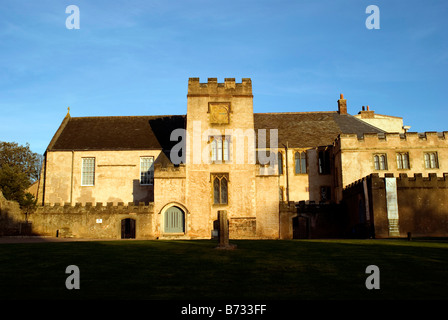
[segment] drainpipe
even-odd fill
[[[43,173],[43,177],[42,194],[42,206],[45,205],[46,190],[47,172],[47,161],[48,149],[47,149],[44,154],[43,168],[44,168]]]
[[[71,178],[70,195],[70,205],[72,205],[73,189],[73,181],[74,165],[74,150],[72,150],[72,155],[71,172]]]
[[[289,175],[288,170],[289,172],[288,163],[288,142],[287,140],[286,145],[283,144],[285,148],[285,152],[286,156],[285,155],[286,161],[285,160],[286,177],[286,192],[287,202],[289,205]]]

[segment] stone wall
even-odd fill
[[[60,204],[40,206],[35,213],[31,214],[29,220],[32,224],[33,233],[43,236],[72,237],[76,238],[109,239],[122,239],[122,221],[125,219],[133,219],[135,222],[135,238],[140,239],[150,239],[154,238],[153,229],[153,205],[141,203],[139,205],[119,203],[115,205],[111,202],[106,204],[100,203],[93,204],[89,203],[84,204],[78,203],[73,206]]]
[[[44,174],[39,192],[39,204],[67,203],[73,204],[79,202],[84,204],[88,202],[112,202],[116,203],[121,202],[152,202],[154,197],[154,185],[140,185],[140,157],[153,156],[156,164],[164,157],[160,150],[137,150],[133,151],[121,150],[120,152],[112,151],[47,151]],[[82,160],[85,156],[95,158],[95,181],[93,186],[83,186],[81,182]]]
[[[378,174],[372,174],[348,186],[344,191],[344,202],[350,215],[350,225],[359,230],[363,225],[369,230],[369,234],[377,238],[384,238],[393,236],[406,237],[409,232],[414,236],[421,236],[444,237],[448,236],[448,174],[444,173],[441,177],[431,173],[426,177],[419,173],[409,177],[405,174],[400,174],[397,178],[392,173],[380,178]],[[386,178],[396,178],[396,201],[398,206],[398,215],[396,221],[391,221],[386,191]],[[396,222],[396,226],[391,224]],[[397,228],[396,232],[393,227]]]
[[[29,235],[31,231],[29,225],[26,221],[26,215],[22,212],[18,203],[14,201],[9,201],[5,199],[1,190],[0,191],[0,236]]]
[[[346,226],[347,220],[347,215],[341,205],[333,203],[316,203],[313,201],[301,201],[297,203],[292,202],[288,203],[284,202],[280,204],[280,239],[307,239],[330,238],[344,238],[348,235]]]
[[[428,132],[422,133],[408,132],[402,134],[396,133],[374,134],[372,133],[364,134],[361,138],[354,134],[341,134],[336,140],[334,144],[335,165],[337,169],[335,180],[336,186],[336,200],[339,202],[342,198],[342,190],[348,185],[373,173],[383,177],[387,174],[392,173],[397,176],[402,173],[410,176],[416,173],[429,174],[436,174],[440,176],[447,172],[448,164],[448,132]],[[424,152],[433,152],[437,153],[438,159],[438,164],[436,168],[425,168]],[[374,163],[374,154],[382,154],[386,155],[386,170],[381,170],[376,169]],[[397,164],[397,153],[406,153],[409,158],[409,168],[400,169]]]
[[[279,202],[279,239],[293,239],[293,218],[297,217],[297,210],[294,202],[293,201],[289,202]]]

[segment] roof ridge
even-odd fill
[[[113,118],[117,119],[118,118],[153,118],[170,117],[181,116],[183,117],[187,115],[131,115],[129,116],[87,116],[75,117],[71,117],[71,119],[100,119]]]
[[[254,114],[290,114],[317,114],[332,113],[330,114],[339,113],[336,111],[306,111],[304,112],[254,112]]]

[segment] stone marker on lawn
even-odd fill
[[[225,249],[229,250],[237,248],[236,247],[236,245],[230,244],[229,241],[229,226],[227,216],[227,211],[225,210],[219,210],[218,213],[218,222],[219,226],[218,235],[218,245],[215,249]]]

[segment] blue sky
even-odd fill
[[[448,105],[446,98],[448,78],[448,1],[348,0],[237,0],[220,1],[204,0],[132,0],[120,1],[0,0],[0,141],[14,141],[21,144],[29,143],[34,152],[43,153],[70,106],[72,117],[95,116],[185,114],[188,77],[200,77],[202,83],[215,76],[220,83],[226,78],[252,78],[255,112],[289,112],[337,110],[339,94],[344,93],[350,114],[357,114],[363,105],[368,105],[377,113],[404,117],[404,125],[411,125],[411,131],[447,131]],[[380,30],[370,30],[365,27],[368,5],[377,5],[380,10]],[[68,16],[64,9],[71,4],[78,6],[80,13],[80,29],[67,29],[65,23]]]

